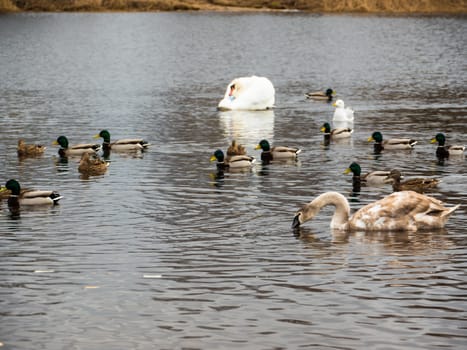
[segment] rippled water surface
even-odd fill
[[[451,143],[465,143],[467,127],[466,20],[454,17],[402,18],[266,14],[162,13],[156,14],[22,14],[0,16],[0,151],[1,181],[16,177],[24,187],[58,190],[63,197],[58,207],[23,209],[19,217],[11,216],[5,201],[0,203],[0,341],[5,349],[302,349],[463,349],[467,340],[467,235],[467,182],[465,157],[457,157],[439,165],[430,138],[443,131]],[[354,210],[391,192],[391,187],[365,188],[359,193],[352,193],[351,177],[341,173],[353,161],[359,161],[364,171],[397,167],[407,176],[440,177],[443,183],[430,194],[452,205],[462,204],[443,230],[408,233],[339,234],[330,231],[331,208],[323,210],[318,218],[302,227],[297,236],[290,229],[295,210],[322,192],[335,190],[345,194]],[[114,138],[143,137],[153,143],[149,151],[134,155],[110,154],[111,165],[105,176],[80,177],[76,158],[60,164],[53,142],[62,133],[74,143],[95,141],[92,136],[106,128]],[[298,163],[261,165],[259,160],[251,172],[218,174],[209,159],[215,148],[225,149],[234,138],[258,159],[261,153],[253,148],[264,137],[272,143],[302,147]],[[217,112],[216,107],[230,79],[253,74],[269,77],[276,87],[276,109],[265,112]],[[350,141],[324,146],[319,127],[333,116],[332,105],[305,99],[304,92],[331,87],[356,111],[355,131]],[[419,141],[413,152],[393,152],[375,156],[367,138],[377,129],[387,137],[414,137]],[[48,145],[43,157],[20,160],[15,153],[18,138]]]

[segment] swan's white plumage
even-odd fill
[[[244,77],[236,78],[228,84],[224,97],[218,104],[218,109],[223,110],[264,110],[273,108],[275,101],[275,90],[273,85],[270,80],[264,77],[252,76],[250,77]]]

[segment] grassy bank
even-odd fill
[[[272,0],[268,1],[264,0],[0,0],[0,12],[25,11],[177,11],[200,10],[226,11],[243,10],[297,10],[321,13],[337,13],[342,12],[365,13],[395,13],[399,14],[410,13],[434,13],[467,14],[467,0]]]

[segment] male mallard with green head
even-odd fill
[[[317,91],[306,93],[305,95],[308,99],[321,100],[326,100],[327,102],[331,102],[335,93],[332,88],[329,88],[325,91]]]
[[[268,163],[274,160],[282,161],[287,160],[292,160],[296,159],[298,155],[301,151],[301,149],[293,147],[281,146],[277,146],[271,147],[268,141],[263,139],[259,143],[255,148],[256,150],[261,149],[262,151],[261,155],[261,159],[264,163]]]
[[[379,153],[383,150],[408,150],[412,149],[417,142],[416,140],[407,138],[396,138],[385,140],[383,140],[383,136],[380,132],[376,131],[368,138],[368,142],[374,141],[375,143],[374,147],[375,153]]]
[[[353,181],[354,187],[358,185],[377,186],[394,183],[394,179],[389,177],[392,171],[374,171],[361,175],[361,168],[359,164],[353,161],[348,168],[344,172],[344,174],[353,173]]]
[[[103,142],[102,147],[105,153],[111,150],[118,152],[145,150],[151,144],[141,138],[134,138],[122,139],[112,142],[111,143],[111,138],[109,130],[101,130],[99,134],[95,135],[94,134],[94,138],[103,138]]]
[[[325,122],[322,126],[320,130],[320,131],[324,133],[325,138],[327,137],[331,139],[339,139],[352,137],[351,136],[353,132],[353,129],[349,128],[339,128],[331,129],[331,127],[329,123]]]
[[[70,146],[67,137],[62,135],[57,138],[53,143],[55,145],[60,145],[60,149],[59,149],[58,153],[61,157],[76,156],[80,156],[84,153],[97,153],[100,149],[102,145],[96,144],[79,144]]]
[[[218,149],[213,154],[210,159],[212,161],[217,161],[216,165],[218,170],[243,170],[251,168],[256,161],[254,157],[246,155],[234,155],[229,157],[229,159],[226,159],[222,150]]]
[[[438,159],[448,159],[450,155],[463,155],[465,148],[465,146],[459,145],[446,145],[446,138],[444,134],[442,133],[438,133],[435,137],[431,139],[431,143],[438,143],[438,146],[436,151],[436,155]]]
[[[8,200],[8,206],[11,208],[19,208],[20,206],[35,205],[47,205],[56,204],[62,197],[55,191],[48,191],[32,190],[22,191],[19,182],[13,179],[9,179],[5,185],[5,189],[9,190],[10,194]]]

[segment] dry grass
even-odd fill
[[[0,11],[6,12],[10,12],[17,11],[18,9],[14,4],[12,0],[0,0]]]
[[[391,13],[444,13],[467,14],[467,0],[268,0],[136,0],[0,0],[0,11],[134,11],[176,11],[199,10],[266,10],[296,9],[313,12],[332,12]]]

